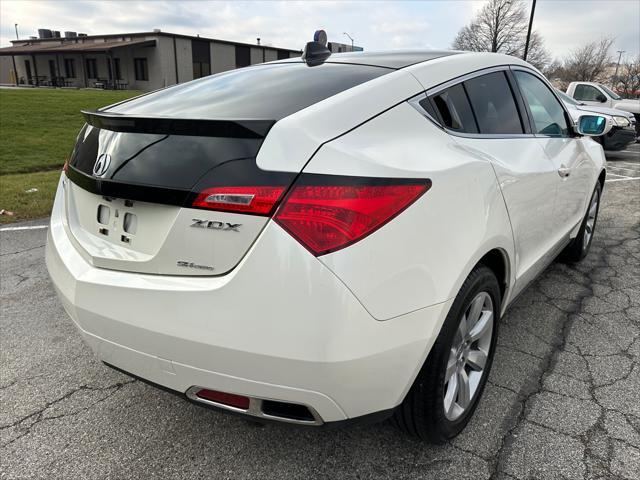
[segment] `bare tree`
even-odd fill
[[[567,87],[570,82],[567,75],[561,60],[556,59],[551,62],[547,64],[543,70],[543,72],[546,77],[555,87],[561,89],[559,90],[565,91]]]
[[[591,42],[572,51],[563,63],[563,67],[568,77],[573,81],[605,81],[606,72],[608,67],[611,62],[611,47],[615,39],[610,37],[606,37],[597,41]]]
[[[617,88],[619,94],[626,98],[640,98],[640,55],[637,57],[622,64],[620,67],[618,76],[614,84]]]
[[[543,70],[545,66],[549,63],[550,59],[549,55],[544,46],[544,42],[540,34],[536,31],[532,31],[527,56],[527,61],[538,69]],[[524,44],[525,40],[523,40],[522,46],[515,55],[522,58],[524,53]]]
[[[525,3],[520,0],[489,0],[471,22],[460,30],[453,42],[452,47],[459,50],[497,52],[522,57],[524,53],[528,23],[527,7]],[[535,66],[541,68],[548,62],[549,57],[544,47],[542,38],[535,30],[531,36],[527,60]]]

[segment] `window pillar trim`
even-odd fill
[[[576,129],[576,124],[563,101],[557,94],[552,84],[543,76],[534,70],[524,66],[512,65],[508,76],[513,77],[513,71],[522,71],[532,75],[541,81],[546,85],[558,102],[564,113],[565,120],[568,126],[569,132],[569,136],[553,136],[541,134],[534,134],[534,136],[544,138],[570,138],[578,136]],[[525,104],[525,106],[531,127],[531,131],[533,132],[533,120],[527,104],[516,80],[514,76],[513,80],[517,93]]]

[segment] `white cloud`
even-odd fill
[[[551,2],[547,1],[539,2],[535,13],[535,27],[544,38],[546,45],[553,57],[561,57],[573,49],[603,37],[615,37],[614,50],[625,49],[630,56],[638,55],[640,51],[640,3],[636,0],[608,0],[607,2],[597,1],[584,1],[580,2],[564,1]]]
[[[15,38],[14,23],[19,23],[21,38],[36,35],[39,27],[96,34],[147,31],[157,28],[171,32],[255,43],[258,36],[264,44],[300,49],[317,28],[325,28],[331,41],[350,42],[343,32],[347,32],[355,38],[355,43],[369,50],[422,47],[448,48],[459,29],[471,19],[485,2],[478,0],[384,1],[251,1],[128,1],[108,0],[98,1],[76,0],[0,0],[0,46],[8,46],[11,39]],[[563,56],[572,48],[602,36],[613,35],[617,37],[616,48],[637,54],[640,49],[640,3],[636,0],[560,0],[550,1],[540,0],[536,9],[535,27],[543,36],[552,56]]]

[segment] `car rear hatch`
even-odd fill
[[[268,64],[222,73],[148,94],[93,112],[83,112],[87,122],[80,133],[66,168],[68,180],[65,187],[68,227],[76,247],[94,266],[124,271],[176,275],[222,275],[236,266],[257,238],[299,172],[265,171],[256,166],[256,156],[268,132],[277,121],[324,99],[394,70],[365,65],[327,64],[310,67],[301,61],[290,63]]]
[[[260,203],[261,195],[275,201],[283,194],[296,176],[292,173],[268,172],[258,169],[254,158],[273,121],[233,121],[179,120],[125,116],[114,114],[85,112],[87,123],[80,133],[66,170],[70,182],[66,182],[65,191],[68,226],[76,244],[95,266],[119,270],[163,274],[194,275],[216,275],[225,273],[235,266],[253,243],[268,220],[271,208]]]

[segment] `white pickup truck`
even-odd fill
[[[633,114],[636,120],[636,131],[640,137],[640,100],[623,99],[613,91],[601,84],[593,82],[571,82],[567,88],[566,93],[577,101],[585,105],[604,107],[612,108],[629,112]]]

